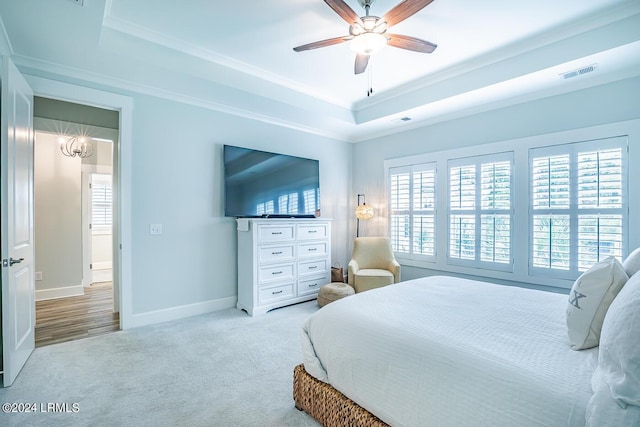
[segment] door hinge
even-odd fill
[[[93,268],[91,262],[89,268],[92,269]]]

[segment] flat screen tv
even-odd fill
[[[320,200],[319,161],[311,159],[232,146],[224,144],[225,217],[282,217],[287,218],[320,216]]]

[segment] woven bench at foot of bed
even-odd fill
[[[388,425],[383,422],[365,409],[361,407],[328,384],[318,380],[305,371],[303,364],[294,367],[293,395],[296,408],[303,410],[313,417],[325,427],[364,426],[383,427]]]

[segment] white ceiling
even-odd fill
[[[394,26],[390,32],[414,36],[439,44],[434,53],[425,54],[389,47],[372,57],[369,72],[356,76],[353,72],[354,56],[347,43],[298,53],[291,49],[297,45],[348,34],[348,25],[321,0],[224,1],[220,0],[87,0],[80,7],[72,0],[16,0],[0,2],[0,16],[7,36],[4,49],[25,72],[45,76],[64,76],[71,81],[87,81],[163,96],[314,133],[355,142],[467,114],[640,75],[640,0],[539,0],[535,1],[473,0],[436,0],[412,17]],[[558,74],[595,63],[597,71],[563,81]],[[370,14],[380,16],[397,4],[399,0],[375,0]],[[357,0],[345,0],[358,14],[365,15]],[[367,97],[369,82],[375,95]]]

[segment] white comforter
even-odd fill
[[[585,408],[591,396],[591,378],[597,363],[597,348],[575,352],[569,348],[565,321],[566,295],[439,276],[410,281],[358,294],[329,304],[308,319],[303,327],[302,340],[305,369],[313,376],[328,383],[387,423],[396,426],[585,426]]]

